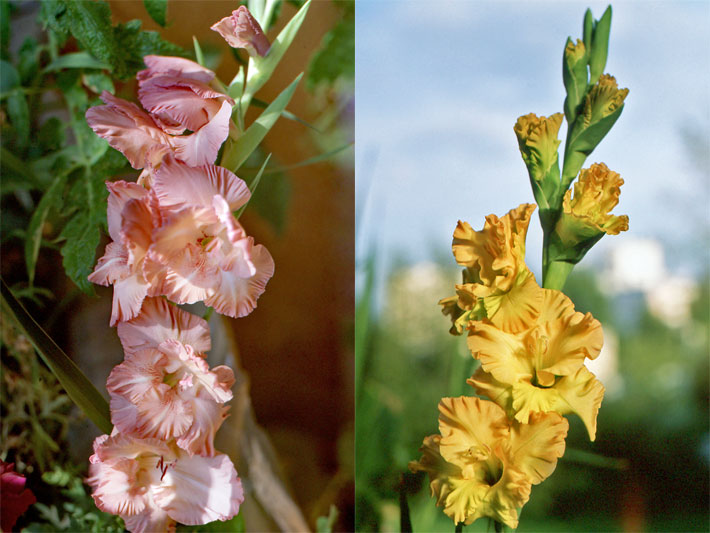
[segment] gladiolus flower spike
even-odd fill
[[[467,382],[480,397],[443,398],[439,405],[439,433],[425,437],[419,461],[409,462],[411,471],[428,473],[432,496],[459,528],[485,516],[495,521],[497,531],[518,527],[520,510],[529,499],[531,486],[549,478],[564,452],[568,423],[562,415],[573,414],[582,419],[591,441],[596,440],[597,418],[605,388],[584,363],[600,356],[603,340],[602,325],[589,313],[576,312],[573,303],[561,290],[571,269],[604,234],[615,235],[628,229],[628,217],[610,214],[618,202],[622,178],[601,162],[581,171],[573,191],[568,189],[586,157],[606,134],[620,114],[628,90],[618,88],[613,77],[600,74],[606,62],[611,14],[610,7],[599,22],[594,20],[589,10],[585,16],[583,40],[568,40],[564,51],[563,78],[567,94],[563,111],[569,125],[562,173],[559,167],[558,134],[564,114],[539,117],[532,113],[519,118],[514,129],[540,214],[544,235],[542,288],[526,264],[526,233],[535,204],[523,204],[501,217],[487,215],[483,228],[477,232],[468,223],[459,221],[453,233],[452,250],[457,263],[464,268],[462,283],[455,285],[455,295],[441,300],[442,312],[452,320],[451,334],[467,334],[467,346],[480,365]]]

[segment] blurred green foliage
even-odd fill
[[[520,531],[707,531],[710,445],[708,402],[708,361],[710,302],[708,278],[700,285],[688,319],[678,326],[670,326],[648,310],[643,294],[604,293],[596,273],[578,268],[569,278],[565,290],[579,311],[590,312],[603,323],[606,348],[598,360],[616,361],[603,371],[607,390],[599,415],[597,441],[590,443],[580,419],[571,416],[566,453],[549,479],[533,488],[531,499],[521,513]],[[452,294],[458,270],[431,263],[412,266],[396,265],[387,275],[380,295],[375,284],[377,258],[372,254],[359,270],[356,330],[356,531],[399,531],[400,519],[397,489],[409,461],[419,459],[418,449],[424,436],[437,432],[437,406],[441,397],[475,394],[465,383],[477,365],[466,348],[464,338],[448,336],[449,322],[438,310],[437,300]],[[428,479],[422,476],[409,481],[414,487],[408,496],[413,532],[454,531],[454,525],[430,497]],[[493,526],[481,519],[463,531],[491,531]],[[624,299],[636,300],[636,305],[628,306]]]

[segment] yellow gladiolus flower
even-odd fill
[[[616,80],[612,75],[604,74],[600,76],[599,80],[590,90],[585,98],[582,112],[583,124],[584,128],[612,114],[623,104],[625,99],[629,92],[628,88],[619,89]]]
[[[409,466],[412,471],[423,471],[429,474],[432,494],[448,516],[456,523],[470,524],[479,517],[490,517],[515,529],[518,524],[518,510],[528,501],[532,484],[539,484],[554,471],[558,459],[564,453],[568,422],[556,413],[537,413],[531,416],[528,425],[511,422],[502,408],[495,403],[471,397],[442,398],[440,405],[439,427],[441,435],[432,435],[424,439],[421,461],[412,461]]]
[[[517,137],[521,154],[529,172],[531,178],[537,182],[541,182],[558,160],[558,147],[561,141],[557,137],[563,118],[563,113],[556,113],[549,117],[538,117],[534,112],[526,115],[519,117],[514,127],[514,131]]]
[[[458,265],[464,266],[464,284],[456,286],[458,298],[456,304],[461,312],[455,311],[451,297],[439,303],[444,306],[444,313],[452,316],[455,329],[461,329],[463,320],[476,320],[486,317],[495,325],[510,331],[518,331],[535,318],[538,307],[529,303],[541,301],[542,296],[532,274],[525,263],[525,239],[531,215],[536,206],[532,204],[522,204],[499,219],[496,215],[488,215],[483,230],[477,232],[466,222],[459,222],[454,232],[452,249]]]
[[[574,198],[571,189],[566,192],[563,202],[563,216],[572,217],[578,220],[576,226],[582,224],[588,228],[587,233],[593,232],[598,234],[602,232],[612,235],[628,230],[628,215],[616,216],[609,213],[618,204],[620,193],[620,188],[624,181],[618,173],[612,171],[603,163],[594,164],[588,169],[583,169],[580,173],[578,180],[574,185]],[[560,221],[558,228],[564,232],[560,237],[564,237],[565,223],[569,225],[570,221]]]
[[[487,396],[502,406],[519,422],[527,423],[534,412],[576,413],[584,422],[591,440],[595,439],[597,414],[605,388],[584,365],[585,358],[594,359],[599,355],[603,342],[603,335],[600,323],[589,314],[576,313],[572,302],[561,292],[542,288],[543,298],[537,318],[526,329],[516,333],[505,332],[486,321],[469,323],[468,345],[474,357],[481,361],[481,367],[469,382],[479,393]]]

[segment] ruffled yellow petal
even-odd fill
[[[623,103],[629,91],[628,89],[619,89],[616,81],[614,77],[607,74],[603,74],[595,85],[590,89],[589,93],[585,96],[583,110],[581,116],[585,127],[600,120],[616,111]]]
[[[482,300],[486,310],[487,316],[494,325],[505,331],[516,333],[529,327],[537,318],[542,307],[543,291],[537,283],[533,274],[527,269],[521,271],[516,282],[508,292],[490,295]]]
[[[575,312],[573,303],[563,292],[543,288],[543,300],[541,313],[537,323],[539,327],[530,331],[526,340],[529,353],[536,353],[535,367],[539,375],[541,371],[558,376],[573,374],[583,365],[585,358],[595,359],[600,353],[603,343],[603,334],[601,324],[588,313]],[[542,386],[551,386],[550,382],[545,383],[541,382]]]
[[[525,345],[523,335],[519,335],[508,333],[496,327],[487,321],[473,322],[470,326],[467,344],[472,353],[473,357],[480,360],[483,370],[490,373],[499,381],[508,385],[524,380],[531,380],[535,371],[533,359],[528,352]]]
[[[563,117],[563,113],[557,113],[549,117],[539,117],[533,113],[519,117],[514,127],[514,131],[517,137],[521,154],[532,179],[540,182],[558,160],[558,147],[561,141],[557,138]]]
[[[538,484],[551,475],[556,467],[557,459],[563,455],[565,450],[565,440],[569,425],[566,419],[557,413],[534,413],[529,418],[528,424],[514,423],[511,429],[511,435],[508,452],[513,463],[526,474],[533,484]]]
[[[484,371],[482,367],[479,367],[470,379],[466,383],[473,387],[478,395],[485,396],[499,405],[512,417],[512,389],[509,385],[504,384],[497,380],[489,373]]]
[[[453,489],[447,498],[445,512],[456,521],[463,522],[467,525],[482,517],[489,517],[501,522],[514,529],[518,526],[517,508],[522,507],[529,499],[531,487],[531,482],[525,474],[513,464],[500,447],[495,450],[495,454],[503,466],[503,470],[500,478],[493,486],[473,480],[457,480],[452,483]]]
[[[554,410],[562,414],[575,413],[583,420],[591,441],[595,441],[597,416],[604,394],[604,387],[586,367],[582,367],[573,375],[561,378],[554,387],[559,397]]]
[[[408,465],[410,471],[415,472],[421,471],[427,473],[430,479],[430,487],[432,496],[436,498],[438,506],[444,506],[447,497],[453,488],[452,480],[457,479],[461,479],[461,469],[444,460],[439,451],[440,435],[426,436],[420,449],[422,456],[419,461],[411,461]]]
[[[480,464],[491,458],[492,452],[499,441],[508,437],[509,425],[505,411],[495,403],[481,400],[474,397],[460,397],[456,398],[443,398],[439,405],[439,429],[442,436],[440,443],[440,453],[445,460],[461,468],[462,476],[468,480],[476,476],[476,469],[485,468]]]
[[[525,249],[525,238],[531,215],[536,206],[532,204],[524,204],[512,210],[500,219],[494,215],[488,215],[482,231],[475,231],[468,223],[459,221],[454,233],[452,248],[456,261],[467,269],[465,282],[479,284],[502,291],[507,291],[515,281],[520,270],[526,268],[524,263]]]
[[[612,235],[628,230],[628,217],[624,215],[620,216],[611,215],[610,211],[618,204],[620,193],[620,188],[624,181],[618,173],[612,171],[603,163],[594,164],[588,169],[582,169],[578,179],[574,186],[574,198],[570,189],[566,192],[563,202],[563,216],[572,217],[589,228],[582,237],[588,237],[596,233],[603,232]],[[563,226],[565,221],[561,220],[557,227],[563,232],[558,232],[564,242],[573,242],[572,236],[566,234],[574,232],[580,233],[570,221],[566,222],[567,228]]]
[[[527,381],[522,381],[512,384],[512,394],[513,400],[512,405],[515,412],[514,419],[523,424],[528,424],[532,414],[542,412],[544,413],[556,411],[559,404],[559,395],[557,390],[553,387],[540,388]]]

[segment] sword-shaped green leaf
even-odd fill
[[[311,0],[308,0],[285,26],[274,41],[265,57],[258,56],[249,58],[249,61],[246,82],[244,92],[241,99],[241,108],[242,116],[244,116],[252,98],[256,93],[269,79],[285,53],[293,41],[307,13]]]
[[[37,323],[14,296],[2,279],[1,284],[3,310],[16,321],[23,334],[28,338],[44,361],[64,388],[70,398],[102,432],[110,434],[112,430],[110,419],[109,405],[94,386],[75,364],[57,345]]]
[[[236,173],[239,168],[259,144],[280,116],[290,101],[303,74],[302,72],[287,88],[286,87],[238,139],[234,140],[230,138],[227,143],[220,165]]]

